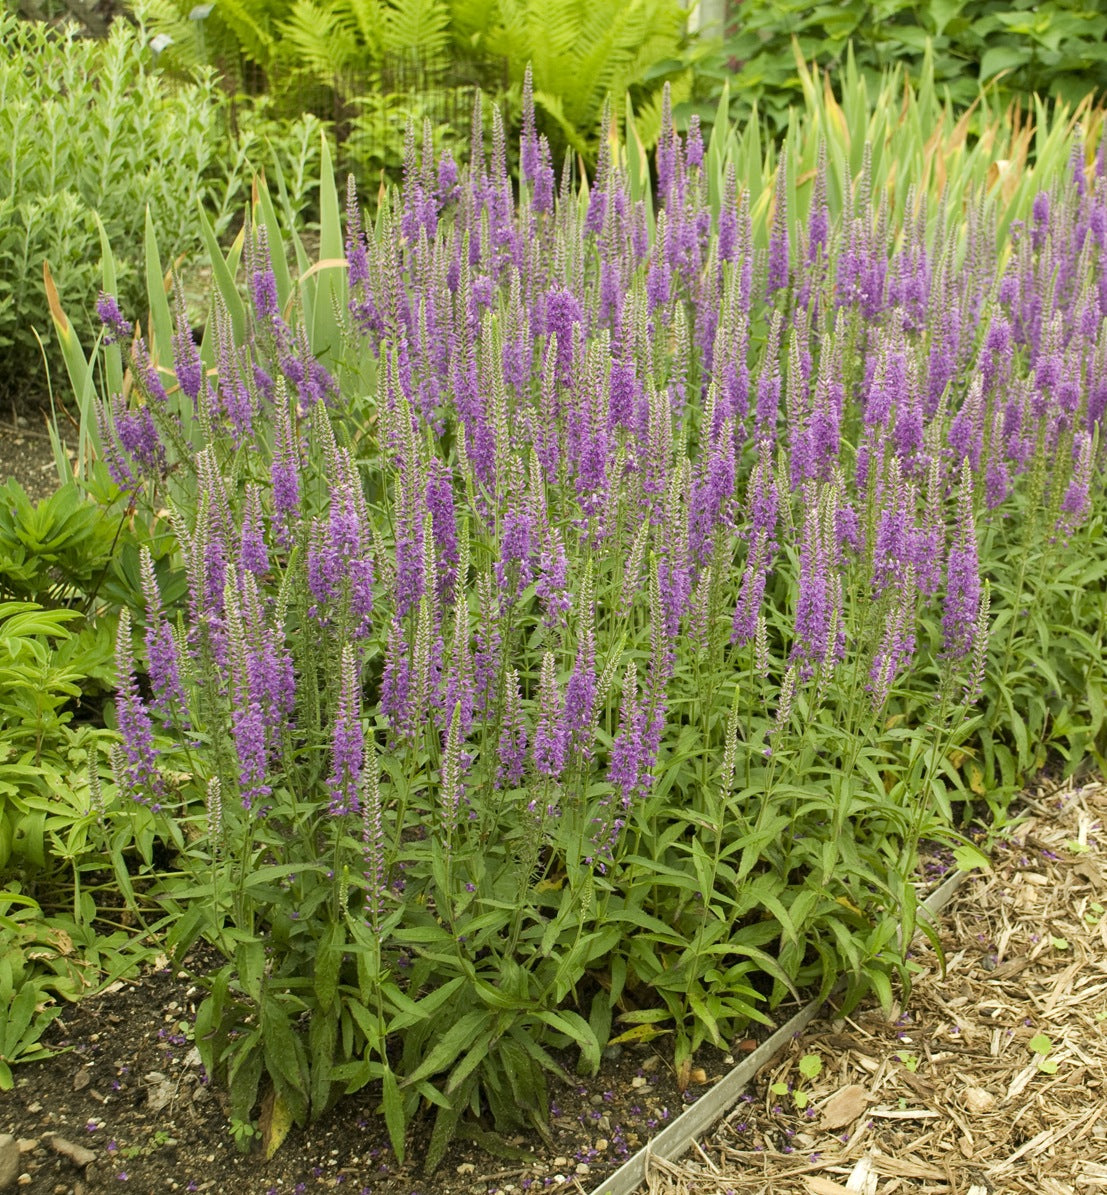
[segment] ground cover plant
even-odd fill
[[[634,156],[604,150],[590,187],[557,178],[527,109],[515,198],[498,123],[490,155],[477,137],[467,171],[410,147],[405,185],[368,224],[350,187],[343,254],[334,191],[324,176],[322,261],[295,283],[274,243],[280,229],[262,189],[243,243],[245,297],[225,261],[206,342],[198,347],[161,293],[149,346],[109,293],[99,301],[117,377],[127,356],[130,399],[100,406],[99,453],[126,500],[168,512],[187,577],[188,599],[176,608],[146,561],[143,603],[119,624],[119,750],[112,794],[181,845],[159,894],[178,954],[202,934],[226,957],[197,1020],[197,1041],[210,1074],[229,1086],[236,1134],[247,1143],[264,1092],[266,1146],[346,1092],[376,1083],[397,1153],[414,1116],[434,1112],[433,1167],[463,1114],[488,1112],[499,1129],[530,1119],[541,1132],[552,1048],[574,1046],[589,1069],[611,1039],[671,1034],[678,1067],[799,989],[824,993],[844,977],[847,1003],[911,979],[896,936],[913,925],[915,848],[922,836],[952,841],[965,864],[982,859],[956,832],[979,797],[1002,822],[1007,799],[1050,742],[1075,759],[1099,750],[1104,718],[1101,452],[1107,305],[1105,156],[1074,140],[1067,168],[1004,233],[982,193],[929,201],[919,189],[896,221],[866,153],[856,178],[822,154],[805,211],[790,211],[787,158],[766,201],[764,249],[733,164],[712,162],[695,126],[684,139],[663,122],[655,213]]]

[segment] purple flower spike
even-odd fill
[[[184,298],[179,278],[175,281],[176,299],[176,325],[172,343],[175,373],[181,390],[193,403],[195,407],[198,402],[204,379],[204,373],[199,351],[188,322]]]
[[[966,460],[962,466],[962,475],[958,506],[957,526],[947,559],[947,589],[942,621],[944,636],[943,656],[951,660],[961,660],[973,653],[981,598],[981,584],[975,526],[972,510],[972,475]]]
[[[250,484],[247,488],[247,492],[240,546],[240,565],[257,576],[265,574],[268,570],[269,564],[267,550],[264,540],[260,493],[258,485]]]
[[[521,784],[525,771],[527,752],[527,735],[522,710],[518,672],[512,668],[507,681],[503,721],[499,742],[499,766],[496,780],[497,786],[517,787]]]
[[[129,789],[136,800],[148,802],[150,797],[157,799],[164,796],[165,788],[157,767],[157,753],[154,747],[151,720],[138,690],[131,645],[131,623],[128,611],[124,609],[119,618],[116,655],[117,681],[117,718],[122,741],[122,754],[125,760],[122,776],[117,777],[120,784]]]
[[[151,708],[166,716],[186,710],[186,700],[180,678],[177,642],[171,626],[163,616],[160,596],[149,551],[144,545],[140,554],[140,574],[146,609],[147,626],[145,636],[149,675],[154,697]],[[182,722],[182,730],[188,724]]]
[[[332,740],[332,768],[326,784],[330,795],[330,812],[334,815],[360,812],[359,790],[365,755],[365,738],[361,722],[360,687],[352,647],[347,643],[342,650],[339,700]]]
[[[96,307],[98,317],[104,326],[104,343],[108,345],[117,343],[122,345],[130,342],[134,334],[134,326],[125,319],[119,308],[115,297],[105,292],[100,292]]]
[[[541,775],[555,779],[559,777],[565,763],[567,738],[564,726],[563,710],[559,700],[553,652],[547,651],[544,655],[541,669],[538,700],[539,712],[532,745],[532,752],[536,771]]]
[[[767,292],[770,297],[776,292],[787,285],[789,274],[789,254],[790,250],[787,223],[787,192],[785,164],[783,160],[778,164],[775,196],[773,226],[770,235]]]

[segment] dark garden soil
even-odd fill
[[[34,501],[46,499],[58,488],[58,474],[46,422],[47,413],[34,402],[8,411],[0,420],[0,485],[13,477]]]
[[[611,1048],[599,1077],[551,1084],[550,1144],[533,1132],[499,1140],[504,1156],[496,1156],[468,1141],[458,1141],[430,1179],[421,1172],[430,1122],[415,1127],[405,1166],[396,1164],[371,1088],[347,1098],[307,1132],[294,1128],[268,1163],[258,1150],[243,1156],[232,1141],[223,1097],[206,1084],[191,1035],[195,1010],[204,993],[182,972],[160,969],[68,1008],[47,1032],[46,1043],[58,1051],[50,1060],[17,1067],[15,1088],[0,1105],[0,1130],[19,1139],[22,1189],[36,1193],[213,1191],[249,1195],[343,1189],[354,1195],[487,1195],[491,1192],[590,1190],[727,1069],[734,1060],[720,1054],[697,1061],[708,1069],[683,1097],[678,1091],[663,1037],[655,1049],[645,1045]]]

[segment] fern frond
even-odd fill
[[[384,53],[386,33],[386,10],[380,0],[345,0],[344,7],[348,9],[357,38],[364,47],[374,64],[379,62]]]
[[[343,22],[336,6],[323,7],[312,0],[296,0],[288,19],[281,24],[280,31],[283,40],[282,55],[286,63],[295,73],[306,75],[316,82],[326,86],[333,86],[336,80],[345,74],[357,56],[357,46]]]
[[[384,43],[385,51],[409,55],[417,55],[423,62],[432,62],[443,57],[449,43],[449,10],[443,0],[394,0],[384,13],[385,36]]]
[[[248,0],[216,0],[215,9],[213,15],[229,29],[239,44],[244,55],[268,72],[272,65],[277,49],[277,44],[272,31],[276,23],[284,14],[287,5],[279,3],[267,6]]]

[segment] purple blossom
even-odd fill
[[[538,714],[532,742],[532,756],[536,772],[540,775],[556,780],[560,776],[565,764],[568,737],[566,731],[563,708],[559,699],[553,652],[548,651],[544,653],[540,676],[538,696]]]
[[[1058,532],[1066,539],[1085,520],[1091,507],[1090,491],[1093,462],[1093,440],[1086,431],[1079,431],[1076,436],[1073,448],[1073,465],[1072,478],[1066,488],[1057,522]]]
[[[644,750],[648,716],[639,696],[636,664],[632,661],[628,666],[622,688],[618,731],[610,751],[607,778],[619,794],[622,810],[629,809],[635,794],[640,788],[646,763]]]
[[[96,306],[97,315],[104,327],[103,343],[107,345],[116,344],[129,344],[134,334],[134,326],[125,319],[120,310],[114,296],[101,290]]]
[[[498,746],[499,764],[496,779],[497,786],[518,787],[522,782],[526,765],[528,740],[523,716],[518,673],[512,668],[507,679],[504,701],[504,710]]]
[[[977,618],[980,606],[981,588],[975,526],[972,510],[972,477],[967,462],[963,462],[957,524],[947,557],[946,597],[942,618],[944,640],[943,655],[950,660],[960,660],[971,654],[976,640]]]
[[[257,576],[263,576],[268,570],[269,564],[263,529],[260,488],[252,483],[247,486],[245,509],[243,517],[239,556],[240,565]]]
[[[252,251],[248,265],[250,291],[256,319],[273,333],[285,328],[281,314],[276,279],[272,266],[269,251],[267,230],[265,225],[257,225],[252,240]]]
[[[566,688],[564,715],[564,721],[568,749],[584,753],[586,757],[590,754],[597,693],[595,669],[595,646],[590,610],[585,613],[586,624],[581,631],[576,660]]]
[[[896,678],[910,664],[915,648],[914,622],[915,618],[915,591],[913,570],[908,568],[903,585],[887,605],[884,618],[884,629],[870,668],[868,689],[875,709],[882,708]]]
[[[125,764],[117,781],[130,791],[136,800],[161,799],[164,795],[164,784],[157,767],[157,753],[154,746],[152,723],[138,690],[131,644],[131,623],[128,611],[124,608],[119,618],[116,652],[116,679],[117,689],[116,712]]]
[[[113,398],[110,410],[102,408],[103,414],[99,419],[101,438],[108,456],[109,469],[116,483],[123,489],[135,489],[142,478],[153,480],[165,478],[168,470],[166,452],[148,407],[142,406],[133,411],[128,410],[121,394]]]
[[[172,344],[175,373],[181,390],[196,406],[203,385],[204,373],[199,351],[194,339],[188,322],[183,293],[178,279],[176,283],[176,324]]]
[[[327,780],[327,788],[330,795],[330,813],[336,815],[360,812],[359,790],[365,757],[365,738],[361,720],[360,686],[352,646],[345,644],[342,650],[340,673],[340,690],[332,737],[331,756],[331,770]]]
[[[810,503],[806,512],[800,548],[800,570],[795,621],[795,640],[791,658],[802,662],[805,670],[833,661],[836,657],[842,600],[841,579],[833,565],[834,554],[828,541],[827,525],[833,528],[835,511],[832,503],[827,507]]]
[[[171,626],[163,616],[160,595],[154,573],[153,561],[145,545],[140,552],[140,574],[146,609],[146,624],[145,640],[150,681],[154,696],[151,708],[167,717],[186,710],[187,704],[180,676],[177,642]],[[187,722],[182,721],[181,729],[187,728]]]
[[[293,426],[288,401],[278,402],[275,423],[275,441],[270,474],[271,478],[274,509],[274,524],[278,543],[285,549],[291,546],[293,524],[299,512],[300,497],[299,458],[298,440]]]
[[[787,221],[787,196],[786,169],[783,158],[778,165],[774,201],[774,215],[770,234],[767,285],[767,294],[771,297],[774,293],[787,285],[789,274],[789,241]]]
[[[407,738],[413,733],[414,717],[412,702],[414,688],[411,664],[408,647],[401,622],[398,618],[393,621],[387,641],[380,693],[380,711],[389,724],[394,742]]]

